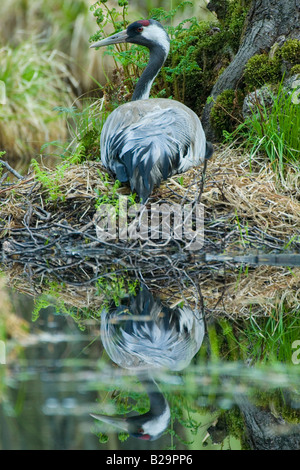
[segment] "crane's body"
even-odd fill
[[[102,130],[100,146],[103,164],[110,169],[121,183],[129,181],[132,189],[145,201],[152,192],[154,186],[159,186],[162,181],[175,174],[187,171],[190,167],[197,166],[201,161],[199,156],[205,155],[205,135],[197,115],[182,103],[166,99],[150,99],[130,102],[119,107],[109,116]]]
[[[197,166],[212,155],[213,150],[211,144],[207,143],[203,129],[199,118],[192,110],[180,102],[169,99],[149,99],[150,90],[154,80],[168,56],[170,45],[170,39],[161,24],[154,20],[141,20],[129,25],[127,29],[92,45],[91,47],[99,47],[124,42],[139,44],[148,47],[150,51],[150,56],[148,64],[137,84],[131,102],[122,105],[111,113],[103,127],[100,142],[102,163],[122,182],[129,182],[132,190],[137,192],[138,196],[145,202],[151,194],[154,187],[159,186],[162,181],[175,174],[184,172],[193,166]]]

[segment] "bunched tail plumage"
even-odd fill
[[[117,179],[122,182],[130,181],[131,191],[136,191],[140,198],[145,202],[152,192],[155,185],[159,186],[162,180],[165,180],[174,173],[179,166],[180,158],[188,152],[188,142],[183,145],[176,139],[172,135],[157,133],[150,127],[144,128],[141,136],[138,128],[130,133],[122,132],[116,134],[110,143],[109,154],[109,166],[115,174]],[[181,142],[185,140],[181,138]]]
[[[193,115],[191,120],[191,112],[180,105],[170,107],[160,107],[160,101],[152,108],[152,100],[143,102],[145,110],[140,111],[139,104],[132,106],[123,105],[128,111],[122,113],[122,107],[114,111],[105,123],[101,136],[101,157],[103,164],[114,173],[117,179],[123,183],[129,181],[132,191],[135,191],[144,203],[152,193],[154,187],[160,185],[162,181],[175,174],[184,172],[204,161],[205,157],[205,148],[208,156],[212,155],[212,144],[205,145],[205,136],[198,117]],[[138,113],[138,119],[132,122],[133,113]]]
[[[205,160],[210,159],[213,154],[214,150],[213,146],[211,142],[206,142],[206,147]]]

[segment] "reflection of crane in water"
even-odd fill
[[[144,285],[137,296],[132,298],[129,307],[121,306],[109,312],[104,310],[101,320],[101,336],[104,347],[111,359],[121,367],[135,371],[145,388],[150,400],[150,410],[145,414],[123,418],[100,415],[91,415],[95,418],[123,429],[131,435],[142,439],[155,440],[166,430],[170,420],[170,411],[168,403],[151,375],[151,370],[165,368],[176,371],[184,369],[198,351],[202,343],[204,335],[204,323],[201,315],[199,319],[189,307],[177,307],[173,309],[163,306],[159,300],[154,298]]]

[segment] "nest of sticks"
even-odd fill
[[[114,187],[114,179],[102,176],[107,173],[99,162],[91,162],[65,167],[62,178],[57,179],[57,170],[47,169],[48,181],[55,183],[56,198],[52,198],[50,190],[32,170],[22,179],[17,173],[12,183],[2,177],[0,189],[0,231],[1,263],[10,284],[28,294],[37,295],[43,292],[50,279],[54,279],[65,287],[60,293],[61,299],[78,308],[89,306],[94,309],[100,308],[102,299],[95,286],[99,278],[115,275],[136,278],[159,292],[170,305],[185,300],[192,304],[204,302],[207,309],[213,313],[247,314],[250,304],[257,313],[270,313],[274,307],[283,301],[293,308],[300,306],[300,269],[278,268],[263,266],[246,269],[247,275],[241,275],[241,265],[234,262],[223,262],[217,259],[208,262],[204,254],[261,252],[266,253],[285,253],[287,245],[291,253],[300,253],[300,220],[299,175],[292,171],[282,182],[271,169],[258,159],[249,163],[249,156],[228,146],[218,148],[207,166],[204,181],[203,168],[194,168],[183,174],[170,178],[154,191],[149,203],[160,203],[192,204],[200,201],[204,206],[204,246],[197,252],[187,250],[181,241],[159,241],[154,244],[146,240],[100,240],[97,236],[97,213],[95,205],[100,195],[110,195]],[[116,190],[120,195],[130,195],[129,187],[123,186]]]

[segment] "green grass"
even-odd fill
[[[245,335],[250,345],[250,356],[256,361],[264,363],[277,361],[291,363],[293,351],[292,345],[294,341],[299,339],[300,323],[300,316],[298,311],[286,313],[283,307],[277,311],[274,310],[272,317],[261,319],[257,319],[250,317],[249,323],[245,330]]]
[[[68,105],[74,97],[67,84],[66,79],[69,73],[61,57],[55,52],[48,52],[45,47],[32,40],[28,40],[14,48],[7,46],[0,49],[0,83],[2,83],[2,105],[0,105],[0,144],[7,152],[21,160],[31,157],[39,152],[42,145],[45,141],[55,138],[64,139],[66,135],[66,128],[64,120],[52,109],[58,105]]]
[[[300,106],[295,99],[295,92],[290,94],[286,91],[281,83],[276,93],[269,87],[269,94],[272,105],[268,104],[263,100],[256,99],[252,109],[252,115],[248,118],[229,136],[230,138],[240,136],[250,150],[250,158],[253,158],[257,151],[262,151],[268,158],[275,172],[283,178],[286,173],[286,169],[288,165],[299,167],[300,161],[300,141],[299,137],[300,119]]]
[[[211,345],[211,351],[219,350],[217,354],[225,359],[244,360],[251,359],[251,363],[259,365],[283,363],[292,364],[293,342],[299,339],[300,323],[300,315],[298,310],[289,310],[284,304],[273,309],[272,314],[266,317],[259,317],[251,315],[248,321],[244,321],[240,320],[232,323],[225,319],[219,320],[217,329],[221,328],[222,334],[218,338],[224,337],[218,347],[214,340]],[[216,332],[213,336],[210,333],[210,338],[214,339]]]

